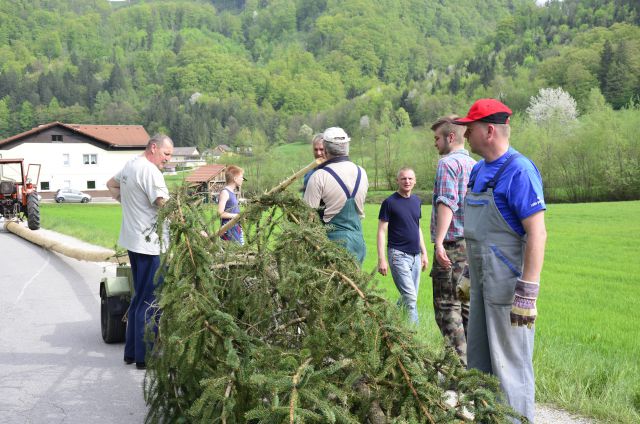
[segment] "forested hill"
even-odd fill
[[[236,146],[290,142],[328,125],[341,125],[356,134],[362,127],[385,121],[391,126],[422,125],[446,111],[465,111],[471,99],[484,96],[500,97],[517,111],[526,109],[529,99],[542,87],[562,87],[574,97],[583,111],[594,88],[615,108],[622,108],[640,93],[640,3],[636,0],[564,0],[537,7],[534,0],[277,0],[147,1],[111,2],[104,0],[0,0],[0,138],[55,120],[72,123],[143,124],[149,132],[166,131],[180,144],[207,147],[223,143]]]

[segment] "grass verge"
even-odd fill
[[[117,242],[119,234],[122,214],[120,204],[111,204],[89,203],[85,204],[57,203],[41,203],[41,224],[43,228],[59,232],[93,244],[113,249]]]

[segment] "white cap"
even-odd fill
[[[324,141],[337,144],[341,144],[348,143],[350,139],[347,134],[342,128],[338,127],[330,127],[323,132],[322,137]]]

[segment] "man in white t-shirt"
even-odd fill
[[[168,136],[158,134],[150,139],[143,154],[132,159],[112,178],[107,183],[107,187],[114,198],[122,204],[122,223],[118,243],[128,251],[135,291],[129,309],[125,341],[124,361],[128,364],[135,362],[138,369],[146,369],[145,357],[147,348],[144,340],[145,328],[151,320],[153,311],[148,307],[155,302],[155,289],[163,282],[160,277],[155,285],[154,278],[160,264],[160,253],[165,247],[166,240],[160,241],[157,232],[157,211],[169,198],[169,193],[161,170],[172,157],[173,149],[173,141]]]

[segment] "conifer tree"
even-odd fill
[[[283,192],[267,193],[251,201],[240,219],[246,236],[246,245],[220,240],[216,233],[218,220],[206,209],[207,205],[183,190],[164,206],[160,218],[170,221],[171,246],[163,256],[164,282],[158,298],[158,334],[149,360],[144,393],[150,407],[147,418],[148,423],[439,423],[471,421],[494,423],[503,422],[515,413],[498,401],[498,382],[492,377],[463,368],[454,352],[439,355],[415,336],[415,331],[379,292],[374,277],[361,271],[348,252],[327,238],[325,228],[297,194]],[[458,393],[453,405],[446,403],[446,388]]]

